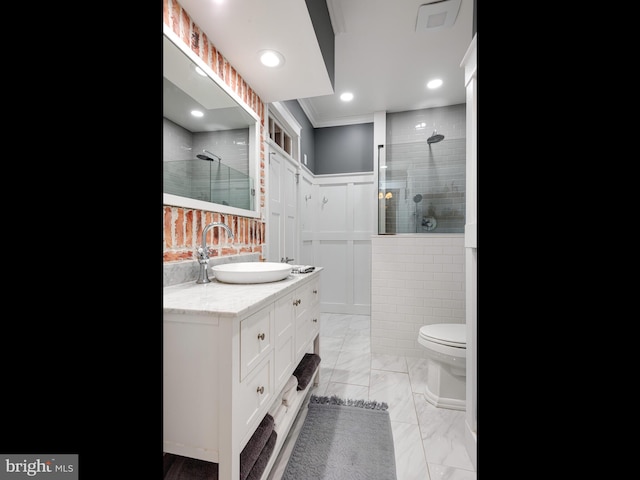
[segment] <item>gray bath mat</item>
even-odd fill
[[[396,480],[394,444],[387,404],[373,401],[357,400],[345,400],[338,397],[318,397],[312,394],[308,407],[307,415],[281,480]]]

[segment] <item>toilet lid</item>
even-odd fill
[[[428,340],[445,345],[462,348],[466,348],[466,324],[433,324],[420,327],[420,336]]]

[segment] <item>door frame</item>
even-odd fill
[[[294,168],[296,177],[295,195],[294,202],[297,208],[300,203],[300,191],[299,184],[301,172],[300,159],[301,142],[300,137],[302,127],[284,104],[280,102],[273,102],[265,106],[265,124],[268,125],[271,116],[275,119],[291,138],[292,144],[292,150],[290,155],[268,137],[268,133],[265,137],[265,148],[266,158],[265,173],[266,195],[265,208],[266,212],[265,217],[265,238],[269,240],[271,232],[271,211],[270,198],[271,176],[270,165],[272,153],[276,153],[280,155]],[[294,238],[294,263],[300,263],[299,257],[300,251],[300,224],[297,216],[300,209],[296,208],[296,217],[293,236]],[[266,256],[263,252],[263,256],[266,260],[271,257],[270,242],[266,242]]]

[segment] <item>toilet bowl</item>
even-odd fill
[[[459,410],[466,410],[466,324],[444,324],[423,325],[419,332],[418,342],[427,349],[427,381],[425,389],[425,394],[427,401],[437,407]]]

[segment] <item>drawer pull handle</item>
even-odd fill
[[[318,319],[317,321],[317,318],[313,318],[313,320],[312,321],[316,323],[317,323]]]
[[[315,288],[313,291],[314,294],[317,294],[318,292],[317,288],[316,290]]]
[[[258,333],[258,339],[263,340],[265,339],[265,335],[264,333],[260,333],[259,335]]]
[[[294,300],[293,304],[294,306],[298,306],[301,302],[301,300],[299,299],[295,300]]]
[[[257,393],[262,394],[264,393],[264,388],[265,387],[261,386],[257,388]]]

